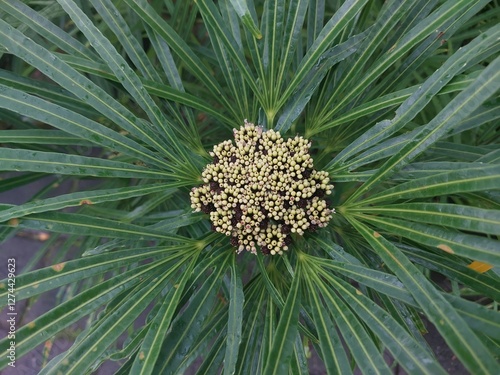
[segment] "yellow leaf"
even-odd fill
[[[473,261],[472,263],[468,265],[468,269],[469,268],[480,273],[483,273],[493,268],[493,266],[487,263],[482,262],[478,261]]]

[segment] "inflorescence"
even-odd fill
[[[261,128],[245,121],[245,125],[239,130],[234,129],[235,146],[229,139],[215,146],[210,154],[213,158],[213,163],[208,165],[202,173],[204,185],[193,188],[190,194],[193,209],[210,215],[213,230],[231,237],[231,243],[239,252],[246,250],[256,254],[258,245],[263,254],[283,254],[291,242],[290,233],[304,234],[306,230],[313,231],[328,224],[334,211],[323,198],[331,193],[333,188],[327,172],[315,170],[309,153],[310,143],[302,137],[283,139],[280,134],[272,130],[265,131]]]

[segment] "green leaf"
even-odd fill
[[[471,235],[457,232],[452,230],[447,230],[438,226],[428,225],[390,218],[380,218],[369,215],[355,215],[361,220],[366,221],[377,227],[394,234],[410,239],[419,243],[433,247],[449,253],[489,263],[495,266],[500,266],[500,252],[498,252],[498,241],[480,236]]]
[[[447,253],[440,253],[436,254],[424,249],[420,249],[402,244],[398,246],[411,261],[421,265],[428,269],[444,275],[450,279],[461,283],[472,289],[479,291],[482,295],[491,297],[494,301],[500,300],[500,291],[496,286],[500,281],[500,276],[492,272],[484,273],[480,273],[468,267],[471,261],[465,261],[461,258],[449,256]]]
[[[142,122],[125,107],[109,95],[101,88],[69,66],[55,55],[25,36],[0,19],[0,36],[1,43],[12,53],[38,69],[48,77],[69,91],[94,108],[115,123],[138,138],[145,141],[152,146],[168,155],[169,153],[164,146],[157,142],[158,135]]]
[[[18,358],[31,352],[39,345],[65,328],[76,322],[82,318],[93,313],[101,306],[110,301],[125,290],[133,288],[142,281],[141,279],[147,278],[151,271],[163,263],[159,262],[152,265],[151,264],[140,266],[104,281],[86,290],[69,300],[64,302],[20,328],[16,332],[16,354]],[[0,348],[7,350],[11,341],[6,338],[0,341]],[[0,366],[5,366],[9,360],[5,357],[0,359]]]
[[[194,53],[187,43],[164,21],[160,15],[156,13],[149,3],[144,0],[123,0],[128,5],[136,12],[139,17],[160,36],[179,57],[184,63],[188,70],[192,72],[210,91],[214,99],[218,99],[225,108],[230,109],[231,105],[222,94],[222,90],[218,82],[211,76],[203,63]]]
[[[246,0],[230,0],[231,3],[239,17],[241,18],[242,22],[252,34],[255,38],[260,39],[263,37],[258,27],[254,22],[249,11]]]
[[[76,97],[68,91],[54,84],[22,76],[9,71],[0,69],[0,84],[34,95],[61,106],[67,109],[80,114],[88,118],[95,120],[99,117],[99,113]]]
[[[189,262],[180,279],[163,299],[163,302],[154,318],[135,359],[131,372],[137,374],[151,374],[158,359],[158,356],[166,333],[170,326],[173,317],[178,307],[178,303],[184,291],[187,282],[191,277],[192,270],[196,262],[198,253],[194,256],[190,256]]]
[[[253,76],[247,63],[243,52],[226,28],[222,18],[211,0],[197,0],[198,7],[208,27],[214,34],[213,41],[217,40],[217,44],[223,44],[225,51],[220,51],[219,54],[226,52],[230,56],[237,67],[238,71],[245,80],[246,83],[252,90],[257,99],[262,103],[262,96],[255,79]],[[226,79],[231,81],[235,73],[230,71],[230,67],[226,66],[227,72]],[[224,58],[218,56],[220,63],[224,62],[227,66],[227,61],[220,61]]]
[[[338,37],[340,33],[364,6],[368,0],[347,0],[342,5],[326,24],[321,31],[311,47],[303,58],[295,72],[294,76],[281,96],[278,106],[280,109],[285,102],[301,83],[303,83],[307,75],[318,62],[321,56]]]
[[[296,53],[300,40],[305,18],[309,4],[309,2],[305,0],[293,0],[289,2],[286,20],[284,25],[283,40],[279,36],[278,38],[281,42],[279,46],[281,50],[276,81],[279,89],[275,91],[280,92],[287,82],[287,71],[292,63],[296,58]]]
[[[27,173],[29,174],[24,174],[17,176],[4,179],[0,177],[1,184],[0,187],[0,193],[21,187],[43,178],[46,175],[42,173]]]
[[[196,373],[201,375],[204,374],[210,375],[214,374],[219,373],[220,369],[220,364],[224,358],[224,349],[226,344],[222,335],[220,335],[211,347],[209,352],[204,354],[205,359],[198,369],[197,367]]]
[[[205,19],[206,25],[211,41],[213,45],[214,53],[226,82],[228,88],[232,96],[239,99],[234,105],[234,110],[238,115],[239,119],[247,117],[249,113],[248,104],[248,89],[249,83],[253,91],[260,95],[249,68],[245,61],[240,45],[238,45],[236,40],[232,39],[228,31],[224,29],[224,22],[218,13],[216,6],[209,1],[199,1],[198,6],[202,15]]]
[[[488,29],[486,34],[476,39],[455,53],[418,88],[398,109],[395,117],[391,120],[385,120],[378,123],[353,142],[335,157],[329,165],[329,167],[339,166],[354,155],[376,144],[402,128],[429,103],[430,99],[442,89],[456,74],[460,73],[476,53],[491,46],[496,40],[500,32],[500,27]],[[442,129],[440,133],[444,134],[452,129],[457,123],[465,118],[489,96],[488,92],[494,91],[495,84],[491,82],[492,87],[488,88],[484,81],[489,81],[490,69],[485,76],[481,72],[482,80],[474,79],[473,83],[447,106],[448,110],[443,110],[439,116],[434,118],[432,124],[437,130]],[[467,102],[471,105],[455,113],[452,108],[457,108]],[[479,87],[487,93],[474,93]],[[445,120],[444,116],[448,118],[445,127],[441,122]],[[467,100],[472,95],[474,101]],[[431,128],[431,124],[427,124],[427,128]],[[436,123],[442,126],[436,127]]]
[[[455,164],[458,170],[453,170],[442,173],[436,173],[433,168],[430,176],[414,179],[363,199],[360,204],[366,206],[385,201],[393,201],[405,199],[414,199],[468,192],[474,192],[491,190],[496,189],[500,186],[500,166],[496,165],[490,166],[479,164],[473,164],[467,169],[463,163],[453,163],[449,164],[434,164],[433,166],[442,166],[446,167]]]
[[[154,131],[158,134],[158,139],[166,141],[167,148],[163,147],[163,151],[171,160],[175,160],[180,157],[186,164],[190,164],[191,159],[185,157],[186,152],[177,141],[170,122],[156,104],[144,88],[139,78],[126,62],[124,58],[118,53],[110,41],[104,37],[80,8],[71,0],[59,0],[59,3],[72,19],[76,25],[85,35],[91,44],[111,69],[120,82],[131,95],[135,101],[145,112],[154,126]],[[108,15],[105,19],[114,22],[114,18]],[[100,7],[103,12],[107,14],[110,10]],[[165,135],[169,140],[164,140]]]
[[[111,160],[60,153],[36,151],[16,149],[0,148],[0,170],[9,171],[23,171],[42,172],[46,173],[114,178],[131,178],[164,179],[175,178],[173,174],[158,170],[153,170],[127,163]],[[183,186],[178,181],[172,185]]]
[[[61,195],[56,197],[33,201],[4,210],[0,211],[0,222],[6,221],[12,218],[19,218],[30,214],[58,210],[63,208],[91,204],[98,204],[104,202],[116,200],[116,201],[149,194],[159,192],[171,193],[177,189],[170,188],[169,184],[152,184],[150,185],[143,185],[113,189],[107,189],[92,191],[87,191]]]
[[[273,338],[272,344],[263,373],[268,375],[284,373],[287,369],[291,359],[293,351],[294,339],[298,331],[298,323],[300,304],[300,283],[302,276],[302,268],[299,262],[294,275],[292,283],[285,304],[281,313],[277,328]]]
[[[367,34],[363,33],[350,38],[345,42],[334,47],[328,50],[320,56],[319,61],[314,67],[306,76],[295,92],[285,106],[283,112],[280,116],[274,130],[285,132],[291,127],[292,123],[301,113],[304,108],[310,100],[314,92],[330,69],[336,64],[357,51]]]
[[[0,9],[17,18],[24,24],[29,25],[29,27],[63,51],[67,52],[69,54],[90,59],[96,59],[97,57],[93,52],[80,43],[77,39],[72,37],[47,19],[42,16],[41,13],[36,11],[32,8],[18,0],[12,0],[7,2],[0,2]]]
[[[351,307],[357,314],[376,335],[384,345],[392,354],[401,366],[403,366],[408,373],[415,374],[447,374],[444,370],[428,351],[427,351],[414,339],[409,334],[405,329],[398,324],[396,320],[374,302],[360,293],[343,281],[337,280],[336,288]]]
[[[463,230],[494,235],[500,233],[500,211],[494,210],[490,210],[455,204],[427,203],[407,203],[405,204],[396,204],[381,206],[364,207],[362,211],[366,213],[395,217],[418,222],[450,227]],[[358,211],[353,208],[350,212]]]
[[[47,212],[46,213],[29,215],[20,220],[19,227],[61,233],[69,233],[82,236],[102,237],[113,238],[122,238],[139,240],[150,239],[154,238],[177,242],[177,241],[184,242],[186,239],[182,237],[168,234],[160,230],[150,228],[86,215],[78,214]]]
[[[496,92],[500,86],[500,56],[488,65],[488,66],[472,84],[455,98],[430,122],[426,125],[422,131],[399,152],[388,160],[379,170],[352,195],[349,197],[348,201],[354,201],[373,186],[397,171],[446,134],[456,124],[465,118],[471,113],[483,102]],[[500,28],[499,26],[497,35],[500,35]]]
[[[202,325],[212,309],[215,302],[217,293],[222,275],[226,269],[230,260],[231,253],[226,250],[226,254],[220,258],[216,269],[207,277],[203,277],[203,283],[192,296],[184,312],[176,318],[172,324],[172,328],[164,339],[160,354],[161,361],[157,362],[154,369],[154,373],[173,372],[177,371],[185,355],[191,348],[200,332]],[[194,273],[198,271],[195,268]]]
[[[404,256],[399,249],[383,237],[379,233],[371,231],[364,225],[353,219],[348,220],[363,236],[387,265],[398,277],[408,289],[428,318],[436,327],[450,347],[465,366],[471,371],[491,374],[498,365],[488,350],[459,315],[457,311],[448,303],[413,264]]]
[[[369,115],[377,114],[380,111],[389,109],[404,102],[418,89],[418,86],[413,86],[377,98],[367,102],[361,103],[353,108],[340,115],[333,118],[326,119],[321,125],[313,124],[314,127],[309,128],[307,134],[312,135]],[[479,71],[466,75],[461,75],[456,77],[443,88],[437,95],[447,94],[465,89],[477,76]]]
[[[478,332],[480,332],[489,337],[500,340],[500,323],[498,319],[498,312],[477,303],[472,302],[451,294],[445,294],[444,296],[448,301],[470,325],[470,327]]]
[[[326,309],[332,315],[343,338],[350,349],[350,352],[360,370],[364,373],[381,374],[390,372],[389,368],[382,357],[380,351],[375,345],[362,324],[355,314],[338,296],[335,290],[328,286],[328,284],[319,280],[316,275],[312,274],[311,277],[316,280],[317,291],[323,297]]]
[[[367,39],[366,47],[362,49],[362,53],[351,66],[343,81],[336,87],[333,97],[347,90],[345,86],[351,82],[353,75],[359,71],[361,66],[369,64],[369,68],[363,78],[357,80],[354,87],[348,89],[348,94],[343,96],[329,113],[335,113],[338,108],[342,108],[350,101],[378,78],[391,66],[426,37],[435,33],[437,29],[447,32],[449,28],[456,27],[457,20],[474,4],[466,0],[449,0],[432,14],[424,19],[396,42],[381,58],[372,63],[370,57],[376,47],[386,39],[387,33],[392,31],[398,21],[409,9],[405,1],[394,1],[387,5],[387,11],[380,15],[379,22],[375,25],[373,34]],[[443,75],[438,83],[441,88],[454,75],[450,75],[443,80]],[[488,1],[482,1],[484,5]]]
[[[284,300],[270,278],[266,268],[263,261],[263,256],[261,253],[257,253],[257,264],[260,270],[260,273],[265,286],[270,296],[273,300],[276,305],[281,309],[284,305]]]
[[[254,360],[258,354],[264,345],[262,345],[264,322],[265,317],[264,315],[266,302],[269,298],[260,276],[258,276],[245,286],[244,319],[245,323],[242,327],[242,341],[239,348],[238,361],[236,369],[236,374],[251,373],[261,373],[262,361]]]
[[[327,108],[331,107],[331,103],[335,100],[335,108],[330,113],[335,113],[338,108],[341,108],[355,96],[362,92],[364,87],[368,87],[373,79],[382,73],[371,64],[372,57],[382,42],[386,39],[388,34],[394,29],[399,21],[409,9],[408,5],[404,1],[398,0],[387,1],[381,9],[377,19],[373,27],[369,29],[368,34],[362,45],[360,46],[359,51],[349,63],[345,72],[343,73],[341,81],[337,84],[327,103]],[[350,83],[354,81],[354,77],[370,62],[370,67],[367,71],[367,75],[373,78],[358,79],[359,83],[357,82],[355,88],[347,88]],[[388,59],[390,65],[393,59]]]
[[[324,361],[326,370],[329,375],[338,374],[352,374],[348,358],[342,343],[328,312],[324,307],[320,299],[319,294],[312,292],[308,294],[310,300],[310,304],[314,319],[315,326],[318,332],[319,340],[319,347],[321,351],[321,357]],[[312,291],[316,289],[310,279],[306,277],[305,280],[307,290]]]
[[[89,148],[93,146],[92,142],[70,135],[65,132],[57,130],[24,129],[22,130],[3,130],[0,134],[0,143],[20,144],[31,145],[37,144],[54,146],[55,145],[67,145],[88,147]]]
[[[241,339],[243,316],[244,296],[241,276],[236,263],[236,256],[234,255],[230,266],[231,272],[230,297],[229,306],[229,314],[227,324],[227,330],[226,349],[224,359],[224,375],[235,374],[236,365],[238,358],[238,353]]]
[[[58,128],[70,134],[72,134],[115,151],[124,153],[157,166],[161,166],[165,168],[168,164],[149,150],[136,142],[100,124],[74,112],[65,109],[61,107],[17,90],[6,87],[0,84],[0,109],[2,107]]]
[[[118,38],[120,43],[133,63],[145,78],[154,81],[161,81],[160,77],[151,63],[139,42],[133,34],[125,20],[110,0],[91,0],[92,4],[103,20]]]
[[[392,297],[408,303],[413,302],[405,287],[394,275],[369,268],[362,265],[352,264],[327,260],[320,261],[316,260],[314,261],[323,267],[339,273],[348,277],[367,287],[372,288],[383,294],[386,294]]]
[[[143,248],[131,249],[62,262],[51,266],[20,275],[16,278],[18,282],[16,289],[16,296],[18,300],[21,300],[35,296],[52,289],[91,277],[138,262],[157,257],[166,257],[166,261],[173,261],[179,258],[179,252],[187,249],[186,245],[177,246],[161,247],[152,250],[149,248]],[[0,282],[0,295],[2,303],[0,306],[7,303],[7,280],[5,279]]]
[[[94,362],[138,317],[149,303],[165,288],[170,284],[171,278],[179,269],[181,262],[173,267],[163,268],[162,272],[155,275],[147,279],[145,283],[141,284],[134,289],[132,294],[122,303],[107,314],[96,328],[90,331],[81,340],[74,344],[71,351],[67,352],[63,359],[52,368],[47,371],[42,370],[41,374],[48,375],[62,373],[68,374],[73,373],[83,373],[91,367]]]

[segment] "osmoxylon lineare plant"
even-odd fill
[[[299,373],[389,373],[399,366],[411,374],[447,373],[425,340],[426,327],[433,324],[464,368],[475,374],[495,374],[499,354],[500,328],[498,321],[500,246],[500,178],[498,132],[500,74],[498,2],[482,0],[351,0],[343,1],[289,0],[149,1],[144,0],[0,1],[0,169],[4,172],[0,192],[13,192],[39,182],[29,201],[19,205],[0,204],[2,251],[16,258],[7,239],[34,229],[51,237],[16,277],[16,300],[35,302],[58,289],[55,306],[29,322],[19,317],[14,338],[0,340],[1,353],[7,353],[13,340],[18,366],[45,344],[45,353],[36,359],[42,374],[80,374],[96,372],[104,362],[119,374],[208,373],[264,374]],[[78,332],[70,351],[59,352],[59,337],[66,332]],[[8,279],[0,282],[1,304],[8,306]],[[2,354],[0,367],[8,368],[12,360]],[[54,187],[64,183],[72,187],[62,192]],[[239,162],[246,154],[252,163]],[[386,363],[387,352],[395,363]]]

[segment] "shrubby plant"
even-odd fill
[[[498,313],[499,288],[500,178],[498,135],[500,73],[498,7],[497,1],[443,0],[252,1],[246,0],[149,1],[144,0],[34,1],[1,1],[0,42],[2,57],[0,75],[0,169],[7,172],[0,188],[4,192],[38,180],[50,182],[24,205],[0,205],[0,223],[4,241],[24,229],[50,231],[51,238],[16,281],[17,300],[34,300],[57,288],[59,301],[53,309],[18,328],[16,333],[17,357],[25,355],[79,321],[84,327],[70,350],[52,359],[40,372],[44,374],[89,374],[106,361],[117,361],[121,373],[144,374],[181,373],[194,363],[198,373],[276,374],[308,372],[308,359],[314,349],[329,374],[347,374],[358,368],[364,373],[390,373],[386,352],[409,373],[445,373],[424,339],[426,319],[435,326],[461,363],[473,374],[495,373],[498,363],[500,332]],[[52,266],[35,270],[35,263],[57,244]],[[76,189],[53,197],[53,182],[72,181]],[[232,142],[233,132],[255,140],[239,146]],[[244,153],[251,162],[245,172],[235,166]],[[451,287],[435,282],[433,274],[445,276]],[[80,189],[79,181],[92,179],[94,188]],[[5,280],[0,286],[2,305],[7,304]],[[276,174],[268,168],[276,159],[282,169]],[[8,349],[9,341],[0,341],[2,354]]]

